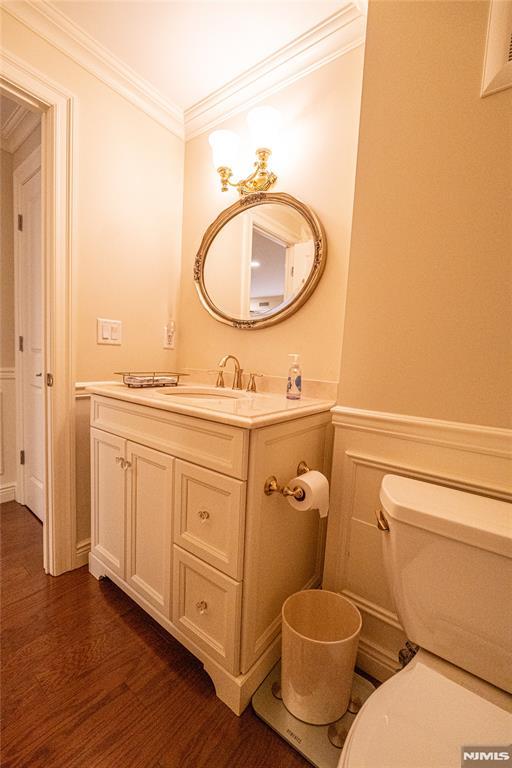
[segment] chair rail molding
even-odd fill
[[[398,666],[397,654],[405,639],[388,586],[381,549],[380,533],[376,527],[374,513],[380,507],[379,490],[384,474],[396,474],[512,502],[512,430],[335,406],[332,410],[335,435],[334,440],[330,509],[323,583],[324,588],[341,592],[355,603],[364,617],[358,661],[362,668],[379,679],[384,680],[395,672]]]

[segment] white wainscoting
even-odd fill
[[[381,552],[380,534],[376,527],[374,514],[379,506],[379,490],[382,477],[389,472],[510,501],[512,497],[512,430],[502,429],[353,409],[336,406],[333,410],[333,423],[335,428],[330,509],[323,586],[343,593],[359,607],[364,618],[357,665],[380,680],[389,678],[398,667],[397,654],[405,639],[387,584]]]
[[[0,368],[0,503],[16,499],[16,399],[15,372],[14,368]]]

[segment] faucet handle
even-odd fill
[[[255,392],[257,391],[255,378],[257,377],[261,377],[264,375],[259,373],[251,372],[249,375],[249,380],[247,386],[246,391],[251,392]]]
[[[217,369],[212,369],[208,370],[208,373],[213,373],[217,374],[216,387],[223,388],[224,388],[225,385],[224,380],[223,369],[221,368],[215,368]]]
[[[222,370],[218,370],[217,372],[217,376],[216,387],[223,388],[225,387],[224,378],[224,374]]]

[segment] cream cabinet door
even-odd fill
[[[168,618],[170,611],[171,553],[171,538],[173,475],[174,458],[159,451],[128,441],[126,453],[127,501],[127,558],[126,579],[133,589]]]
[[[92,553],[120,577],[125,578],[125,474],[124,470],[126,441],[105,431],[91,428],[91,544]]]

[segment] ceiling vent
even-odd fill
[[[491,0],[490,5],[482,87],[481,96],[487,96],[512,86],[512,0]]]

